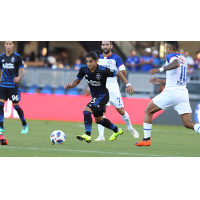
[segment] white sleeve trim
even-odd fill
[[[123,64],[119,66],[118,70],[121,71],[126,70],[126,68],[124,64]]]

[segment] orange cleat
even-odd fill
[[[145,138],[147,139],[144,138],[143,140],[135,143],[135,145],[140,147],[145,146],[150,146],[151,145],[151,141],[150,138]]]
[[[4,134],[0,134],[0,144],[3,145],[8,145],[8,144],[7,140],[5,136],[2,135]]]

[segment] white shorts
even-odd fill
[[[121,94],[120,92],[115,92],[109,91],[109,101],[106,105],[106,106],[110,106],[110,104],[114,106],[116,108],[120,108],[124,107],[122,99]]]
[[[192,113],[192,110],[190,105],[189,100],[188,90],[186,88],[184,89],[167,89],[163,90],[160,94],[153,98],[153,103],[163,110],[167,110],[169,108],[173,107],[178,113],[180,115],[187,113]]]

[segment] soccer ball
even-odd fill
[[[59,130],[56,130],[52,132],[50,136],[50,141],[51,139],[52,144],[63,144],[65,141],[65,137],[66,139],[65,133]]]

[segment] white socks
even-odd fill
[[[131,124],[131,122],[128,114],[125,110],[125,115],[121,115],[121,117],[126,124],[129,130],[133,128]]]
[[[145,139],[151,137],[151,132],[152,124],[144,123],[143,122],[144,133],[144,137]]]
[[[200,134],[200,124],[195,124],[194,126],[194,130],[198,133]]]
[[[104,137],[104,126],[103,126],[99,124],[98,125],[99,137]],[[105,118],[105,116],[102,117]]]

